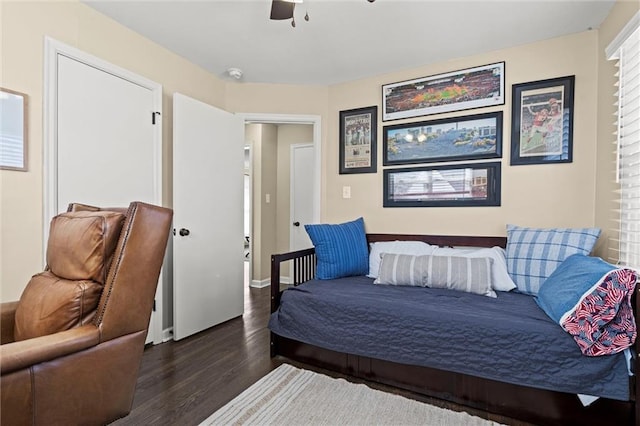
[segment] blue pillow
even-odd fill
[[[321,280],[339,278],[348,276],[367,275],[369,266],[368,250],[363,218],[362,217],[353,221],[340,224],[322,224],[304,225],[306,230],[315,248],[317,260],[316,279]]]
[[[600,228],[565,228],[541,229],[520,227],[513,225],[507,225],[507,242],[506,253],[507,267],[509,274],[516,285],[518,291],[527,294],[536,295],[542,284],[566,258],[574,254],[588,255],[592,250],[600,234]]]
[[[540,288],[538,294],[535,298],[536,302],[552,320],[561,324],[563,315],[575,308],[580,299],[593,290],[594,285],[598,284],[608,273],[616,269],[616,267],[599,258],[576,254],[567,258],[544,282]]]

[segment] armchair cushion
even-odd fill
[[[15,340],[19,341],[56,333],[89,323],[93,319],[102,291],[102,286],[95,281],[83,280],[68,280],[60,278],[48,271],[33,276],[23,292],[15,312]]]
[[[124,222],[124,215],[113,211],[80,211],[64,213],[52,218],[47,249],[47,262],[49,270],[58,277],[70,280],[90,280],[104,285],[111,258]]]

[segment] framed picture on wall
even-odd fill
[[[19,92],[0,87],[0,169],[20,171],[27,171],[27,95]]]
[[[490,163],[474,163],[424,167],[393,169],[385,169],[383,175],[383,207],[452,207],[475,206],[500,206],[501,200],[501,162],[492,162]]]
[[[384,121],[428,115],[504,104],[505,80],[505,62],[491,64],[394,83],[382,85],[383,101],[382,121]]]
[[[502,154],[502,121],[503,113],[501,111],[489,113],[396,125],[383,127],[383,165],[389,165],[494,158],[500,158]]]
[[[575,76],[563,77],[513,85],[512,90],[512,103],[511,165],[543,164],[550,163],[572,163],[573,133],[574,90]]]
[[[339,118],[339,174],[367,173],[377,173],[377,106],[371,106],[369,107],[340,111]]]

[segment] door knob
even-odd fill
[[[190,232],[189,230],[185,228],[181,228],[179,231],[179,235],[182,236],[187,236],[191,233]]]
[[[301,226],[300,225],[300,222],[297,221],[292,224],[297,227]]]

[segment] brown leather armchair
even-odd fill
[[[133,202],[128,209],[104,209],[78,204],[70,204],[68,212],[53,219],[48,243],[46,271],[33,277],[25,289],[19,302],[3,303],[0,308],[1,343],[0,348],[0,424],[5,425],[44,424],[48,425],[105,424],[126,415],[130,412],[157,284],[171,225],[172,210],[139,202]]]

